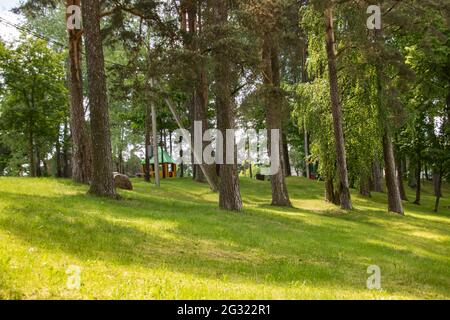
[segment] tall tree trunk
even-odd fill
[[[269,138],[271,136],[271,130],[279,130],[278,156],[277,160],[280,164],[279,170],[271,176],[272,196],[272,205],[279,206],[291,206],[291,204],[285,180],[284,169],[283,142],[282,139],[282,122],[279,107],[281,106],[280,77],[280,67],[278,53],[278,49],[274,43],[274,39],[266,34],[263,45],[263,73],[265,88],[265,101],[266,123]],[[272,142],[270,138],[269,141],[271,158],[275,150],[272,150]]]
[[[409,201],[408,200],[404,186],[404,177],[402,160],[401,156],[397,153],[395,159],[396,159],[397,177],[400,195],[401,199],[405,201]]]
[[[339,184],[338,189],[340,193],[340,202],[342,208],[348,210],[352,209],[352,205],[349,187],[347,167],[345,146],[342,119],[342,113],[339,95],[338,78],[336,64],[336,58],[334,38],[333,18],[332,9],[328,7],[325,11],[326,33],[326,48],[328,60],[331,106],[333,118],[337,164],[337,169],[339,180]]]
[[[196,50],[196,35],[197,37],[196,27],[197,11],[196,0],[181,0],[180,2],[181,28],[182,34],[185,35],[183,40],[185,49],[187,53],[192,55]],[[196,93],[196,83],[191,88],[190,100],[188,103],[188,110],[190,126],[191,142],[192,147],[195,145],[194,136],[195,138],[194,127],[196,119],[196,107],[198,100]],[[205,178],[198,165],[193,160],[192,171],[192,176],[193,180],[203,183]],[[196,61],[191,64],[191,68],[190,72],[196,73],[195,67]],[[191,158],[195,160],[194,148],[191,149]]]
[[[423,168],[423,164],[422,151],[424,147],[423,140],[426,138],[422,132],[421,127],[425,119],[425,115],[422,111],[419,115],[416,120],[416,125],[415,130],[417,137],[415,144],[416,171],[415,175],[416,181],[416,198],[413,204],[420,205],[421,201],[421,190],[422,184],[421,182],[422,178],[421,176]]]
[[[109,123],[109,115],[107,101],[105,72],[104,69],[104,59],[100,26],[100,4],[99,0],[83,0],[82,5],[83,21],[85,28],[85,40],[89,90],[90,113],[92,144],[92,156],[93,170],[91,186],[89,192],[96,195],[117,198],[113,177],[112,168],[112,156]]]
[[[396,173],[396,169],[393,148],[392,141],[388,133],[388,129],[385,127],[385,132],[383,136],[383,150],[385,163],[386,181],[387,190],[388,196],[388,211],[396,213],[403,215],[404,213],[403,206],[401,200]]]
[[[421,182],[422,166],[422,162],[420,158],[420,154],[418,151],[418,160],[416,164],[416,176],[415,174],[416,180],[416,197],[414,203],[414,204],[419,205],[420,205],[421,201]]]
[[[43,163],[43,169],[42,174],[44,177],[48,177],[49,176],[48,165],[48,159],[47,159],[44,157],[42,161]]]
[[[203,136],[207,129],[208,128],[208,124],[206,116],[207,92],[207,87],[206,72],[203,70],[199,72],[198,71],[197,76],[200,77],[196,80],[199,82],[194,90],[194,121],[202,122],[202,131],[200,132],[202,137],[200,142],[202,145],[202,155],[205,146],[203,142]],[[206,178],[198,164],[195,164],[195,180],[202,183],[206,182]]]
[[[120,147],[119,147],[118,154],[118,172],[121,174],[125,174],[124,169],[123,151]]]
[[[220,131],[224,133],[224,144],[230,143],[226,136],[226,129],[234,129],[234,110],[231,98],[232,97],[230,87],[232,68],[229,55],[229,49],[224,43],[226,36],[226,30],[228,26],[228,0],[216,0],[213,7],[215,23],[217,27],[216,36],[216,45],[213,54],[213,59],[215,64],[216,92],[216,100],[218,127]],[[239,183],[239,178],[236,164],[221,164],[220,168],[219,207],[226,210],[239,211],[243,209]],[[223,147],[223,159],[227,159],[227,148]]]
[[[349,179],[349,186],[351,189],[355,189],[356,178],[355,175],[351,175]]]
[[[202,137],[208,129],[207,113],[208,99],[208,81],[206,69],[206,61],[202,55],[203,49],[198,39],[201,35],[203,26],[201,5],[198,0],[184,0],[184,5],[187,11],[187,23],[189,27],[190,36],[185,42],[185,47],[191,52],[196,54],[192,68],[195,75],[195,79],[193,88],[192,117],[192,121],[202,122]],[[209,165],[203,164],[203,169],[201,168],[199,164],[194,164],[193,168],[194,178],[195,181],[203,183],[207,182],[207,178],[202,170],[208,170],[208,175],[216,185],[218,180],[215,168],[215,165]],[[201,157],[203,158],[203,152],[206,145],[202,140],[202,153]]]
[[[31,129],[31,125],[29,130],[28,137],[28,151],[30,174],[31,177],[36,177],[36,172],[35,157],[34,140],[34,136],[32,128]]]
[[[359,194],[363,196],[369,197],[371,196],[370,189],[370,185],[369,180],[366,176],[362,176],[360,177],[359,188]]]
[[[72,142],[72,177],[75,182],[80,183],[89,183],[91,179],[92,169],[92,153],[87,125],[85,119],[85,113],[83,104],[82,63],[82,30],[68,30],[69,38],[69,57],[70,73],[69,77],[70,105],[70,122]],[[73,5],[80,6],[81,0],[66,0],[66,7]],[[71,15],[69,13],[67,17]]]
[[[307,179],[311,179],[311,173],[309,161],[309,143],[308,132],[306,124],[306,122],[304,119],[304,147],[305,159],[306,177]]]
[[[155,184],[159,189],[160,185],[160,173],[159,152],[158,144],[157,131],[157,116],[155,103],[152,96],[151,96],[150,101],[151,110],[152,126],[152,130],[153,150],[154,168],[155,180]],[[153,80],[151,79],[149,84],[153,85]],[[163,160],[163,155],[161,155],[161,159]]]
[[[208,129],[207,113],[208,97],[208,82],[205,63],[203,60],[198,67],[199,69],[197,73],[198,78],[197,83],[196,93],[195,116],[195,120],[202,122],[202,137]],[[208,170],[208,175],[217,183],[218,178],[215,170],[216,166],[214,165],[204,165],[204,170]],[[197,181],[202,182],[206,182],[206,178],[203,172],[200,167],[197,167]],[[203,143],[202,150],[203,151],[205,147],[205,143],[201,142]]]
[[[58,132],[58,137],[55,144],[55,151],[56,169],[56,177],[58,178],[62,178],[63,176],[62,166],[61,159],[61,144],[59,138],[59,134]]]
[[[166,153],[167,151],[167,133],[166,129],[162,129],[163,135],[163,149]]]
[[[152,121],[151,116],[151,110],[150,103],[148,102],[146,107],[145,122],[145,157],[146,157],[145,161],[144,172],[144,178],[146,182],[150,182],[150,156],[152,152],[151,151],[151,126],[152,128],[151,121]]]
[[[42,177],[41,164],[41,156],[40,151],[38,146],[36,146],[36,177]]]
[[[303,119],[304,129],[303,127],[304,133],[304,143],[305,163],[306,175],[307,179],[311,179],[311,167],[308,160],[309,158],[309,135],[307,126],[306,121],[306,119]],[[302,47],[301,58],[301,79],[303,83],[307,83],[308,81],[308,72],[306,66],[307,54],[307,45],[303,43]]]
[[[184,155],[183,148],[181,147],[183,142],[183,138],[181,135],[179,142],[180,146],[180,149],[179,153],[180,159],[183,159]],[[184,176],[184,165],[183,160],[180,164],[180,177],[183,178]]]
[[[172,136],[173,132],[171,131],[169,131],[169,153],[172,158],[173,158],[173,145]]]
[[[289,152],[289,148],[287,140],[287,137],[285,133],[283,133],[282,142],[283,140],[283,146],[284,164],[285,164],[284,169],[285,169],[284,172],[285,176],[288,177],[292,176],[292,170],[290,162]]]
[[[72,171],[71,167],[70,154],[70,150],[69,152],[70,146],[69,127],[67,121],[65,121],[63,129],[63,155],[62,153],[63,159],[63,175],[66,179],[67,178],[71,177]]]
[[[335,193],[334,188],[333,179],[327,175],[325,178],[325,200],[330,203],[336,204]]]
[[[379,120],[379,124],[383,132],[382,142],[385,167],[385,176],[388,200],[388,211],[402,215],[404,215],[403,205],[400,194],[397,176],[396,171],[397,173],[395,162],[394,149],[390,132],[388,117],[388,110],[386,106],[386,100],[383,85],[381,67],[380,69],[381,61],[379,61],[375,68],[376,70],[377,92]]]
[[[446,98],[446,105],[447,121],[447,125],[450,125],[450,89]]]
[[[194,126],[194,122],[198,121],[202,122],[202,131],[201,133],[202,137],[207,128],[206,110],[207,92],[205,94],[203,86],[207,86],[206,77],[206,72],[204,72],[203,61],[194,61],[193,68],[195,75],[195,83],[192,92],[192,109],[192,126]],[[198,54],[200,54],[198,50],[197,17],[197,0],[187,0],[186,5],[188,16],[188,22],[190,36],[188,41],[186,41],[185,45],[187,49]],[[193,164],[193,177],[195,181],[203,183],[206,182],[206,178],[201,169],[199,164]],[[203,141],[199,142],[203,144],[202,151],[202,160],[203,158],[203,150],[204,148]],[[193,130],[193,140],[195,134]],[[193,147],[195,144],[195,139],[194,142]]]
[[[412,160],[409,159],[408,164],[408,186],[413,189],[414,189],[417,187],[416,170],[415,164],[414,164]]]
[[[442,164],[441,164],[438,170],[434,171],[433,173],[433,177],[434,193],[436,198],[434,211],[436,214],[439,210],[439,206],[440,200],[442,196],[442,173],[443,169]]]
[[[383,186],[382,188],[383,180],[383,176],[382,169],[380,163],[380,162],[377,158],[372,164],[372,168],[371,187],[371,191],[376,192],[383,192]]]

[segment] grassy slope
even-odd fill
[[[290,194],[296,209],[286,210],[270,206],[270,189],[269,184],[243,179],[242,188],[246,210],[243,215],[219,211],[216,207],[216,195],[210,193],[206,187],[187,180],[164,181],[160,191],[140,181],[135,181],[135,192],[121,192],[125,199],[119,202],[98,199],[85,195],[86,187],[75,185],[65,180],[0,178],[0,298],[44,299],[51,298],[116,299],[126,298],[137,299],[222,299],[235,298],[312,299],[359,298],[363,299],[450,298],[450,211],[447,207],[439,214],[432,214],[433,199],[427,186],[422,207],[406,204],[407,218],[385,213],[385,195],[377,194],[370,200],[355,196],[354,202],[357,209],[350,213],[343,213],[322,201],[323,184],[296,178],[289,179]],[[373,264],[380,265],[382,272],[382,291],[366,290],[367,267]],[[79,291],[66,289],[66,269],[71,265],[81,266],[82,287]],[[450,202],[447,197],[442,204],[449,207]]]

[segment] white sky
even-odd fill
[[[12,23],[16,24],[20,21],[20,17],[10,12],[11,9],[18,6],[21,2],[18,0],[0,0],[0,17]],[[0,22],[0,37],[7,41],[11,41],[15,39],[19,36],[19,32],[13,27],[5,25],[4,23]]]

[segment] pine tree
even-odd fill
[[[346,154],[342,120],[342,112],[339,94],[338,77],[337,72],[336,61],[333,15],[333,11],[332,7],[327,7],[325,11],[326,39],[326,48],[328,60],[328,67],[330,87],[331,107],[333,118],[333,122],[337,160],[337,169],[339,181],[338,189],[340,197],[340,204],[343,209],[350,210],[352,206],[348,178]]]
[[[215,85],[216,101],[218,129],[224,134],[224,146],[228,143],[226,136],[227,129],[233,129],[235,124],[234,117],[235,111],[233,107],[231,92],[231,80],[232,74],[230,57],[226,44],[228,28],[229,8],[229,1],[225,0],[215,0],[213,11],[214,15],[214,22],[217,29],[215,47],[212,54],[215,67]],[[225,164],[220,165],[219,207],[226,210],[239,211],[243,209],[239,183],[239,178],[236,164]],[[227,158],[227,148],[223,148],[223,158],[225,163]]]
[[[82,36],[83,30],[74,29],[68,30],[69,64],[69,74],[70,106],[70,123],[72,142],[72,177],[75,182],[82,183],[89,183],[91,179],[92,169],[92,153],[88,131],[85,119],[83,86],[82,73]],[[66,0],[66,8],[73,5],[81,7],[81,0]],[[66,18],[70,17],[69,13]]]
[[[82,10],[85,38],[86,58],[88,74],[88,92],[90,111],[92,146],[92,180],[89,192],[96,195],[117,198],[113,177],[113,171],[108,108],[105,73],[104,66],[104,58],[100,25],[100,4],[99,0],[82,0]]]

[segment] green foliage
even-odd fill
[[[318,162],[319,166],[319,173],[325,177],[333,178],[335,173],[335,166],[334,137],[332,133],[332,120],[330,111],[330,100],[328,83],[326,79],[317,79],[311,83],[300,84],[296,90],[297,101],[292,115],[298,119],[298,126],[301,128],[306,124],[312,140],[311,149],[311,157],[305,160],[310,163],[314,163]]]
[[[68,99],[65,84],[64,61],[64,53],[59,54],[50,49],[45,41],[22,37],[15,47],[0,45],[0,72],[2,96],[0,102],[0,113],[1,141],[8,146],[13,153],[29,154],[38,151],[43,158],[52,150],[53,145],[59,137],[61,123],[66,121],[68,110]]]
[[[341,101],[343,110],[344,128],[350,182],[360,179],[365,180],[369,177],[372,163],[381,153],[381,140],[384,130],[389,130],[393,136],[400,134],[398,152],[408,155],[409,159],[436,160],[437,154],[448,155],[445,131],[450,121],[445,102],[449,94],[449,43],[448,22],[439,5],[426,1],[425,6],[415,2],[410,5],[383,0],[381,4],[385,12],[382,32],[368,32],[365,24],[367,16],[365,12],[369,2],[343,2],[333,5],[335,32]],[[300,124],[306,120],[313,137],[312,156],[322,161],[328,157],[330,161],[328,166],[323,163],[319,165],[321,174],[334,172],[333,142],[325,137],[332,137],[329,109],[329,94],[327,90],[327,73],[324,32],[323,9],[332,3],[328,1],[312,1],[310,5],[302,6],[300,13],[300,22],[308,40],[308,59],[307,68],[311,83],[298,85],[298,99],[294,114]],[[435,124],[440,122],[442,129],[439,134]]]
[[[112,141],[115,157],[124,149],[143,149],[145,111],[149,102],[149,96],[154,94],[158,112],[158,127],[170,131],[176,128],[171,115],[161,98],[165,94],[177,103],[183,121],[187,127],[192,116],[192,93],[196,84],[199,65],[204,67],[208,85],[208,118],[210,126],[215,126],[214,80],[212,54],[217,46],[224,45],[226,55],[230,57],[233,71],[230,85],[236,105],[239,126],[260,129],[266,125],[262,97],[264,92],[261,70],[261,38],[268,33],[279,48],[282,73],[283,91],[290,94],[280,108],[280,117],[284,118],[284,133],[298,165],[303,151],[303,127],[305,123],[311,135],[311,155],[308,161],[318,163],[320,174],[335,177],[335,154],[331,123],[324,18],[324,8],[333,7],[337,61],[349,176],[353,186],[369,178],[372,162],[381,156],[381,138],[386,129],[396,141],[396,153],[415,162],[419,158],[434,168],[439,159],[447,160],[450,125],[447,99],[450,91],[449,68],[449,53],[448,0],[432,0],[401,2],[393,0],[378,1],[383,13],[381,31],[368,31],[366,27],[367,7],[375,1],[283,0],[246,0],[229,2],[230,19],[226,30],[219,30],[215,24],[213,7],[205,1],[196,2],[201,12],[201,26],[194,32],[183,29],[180,22],[182,2],[165,3],[151,0],[102,1],[104,44],[107,64]],[[22,8],[28,19],[26,26],[64,43],[66,38],[62,18],[62,2],[40,0],[27,2]],[[159,79],[163,92],[149,92],[148,83],[150,75]],[[18,162],[27,154],[13,151],[5,153],[5,159],[13,156]],[[219,31],[225,34],[219,42],[216,37]]]

